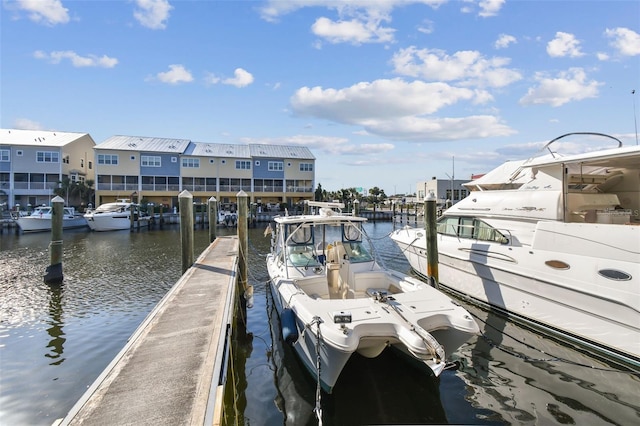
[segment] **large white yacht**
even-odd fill
[[[464,185],[471,191],[469,196],[446,210],[437,222],[437,239],[439,284],[464,296],[490,306],[524,322],[640,371],[640,146],[623,147],[617,138],[618,147],[565,156],[551,151],[551,144],[564,137],[577,136],[590,139],[595,135],[616,139],[604,134],[574,133],[555,138],[545,146],[549,154],[522,161],[511,161]],[[406,227],[392,232],[391,237],[403,252],[415,272],[426,277],[427,266],[425,233],[423,229]]]

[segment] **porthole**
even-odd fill
[[[604,270],[599,270],[598,273],[602,276],[609,279],[617,281],[629,281],[633,277],[625,272],[613,269],[602,269]]]

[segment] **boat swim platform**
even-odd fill
[[[56,421],[53,425],[122,425],[126,424],[171,425],[185,424],[196,425],[221,425],[223,406],[223,394],[236,294],[239,239],[235,236],[216,238],[155,307],[132,335],[127,343],[64,418]]]

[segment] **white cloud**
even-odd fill
[[[247,71],[241,68],[237,68],[234,72],[234,77],[224,79],[219,77],[212,73],[206,73],[205,78],[205,84],[210,85],[222,83],[221,84],[231,85],[240,88],[245,87],[253,83],[254,79],[253,75]],[[279,88],[280,83],[276,83],[273,90]]]
[[[23,118],[18,118],[14,121],[13,128],[24,130],[44,130],[43,126],[39,123],[35,121],[29,119]]]
[[[42,23],[51,26],[59,24],[66,24],[70,20],[67,8],[63,7],[61,0],[18,0],[16,5],[18,9],[26,11],[30,20],[37,23]]]
[[[596,55],[597,59],[601,61],[605,61],[609,60],[609,56],[607,53],[603,52],[597,52]]]
[[[160,81],[164,83],[173,84],[188,83],[193,81],[193,77],[189,71],[182,65],[178,64],[169,65],[169,71],[165,72],[161,72],[157,74],[156,78]]]
[[[412,46],[398,51],[391,60],[394,66],[394,72],[401,75],[424,78],[433,81],[456,81],[463,85],[475,85],[493,87],[503,87],[521,79],[521,74],[517,71],[505,67],[510,63],[510,59],[498,57],[486,58],[476,51],[460,51],[448,56],[444,51],[437,49],[418,49]]]
[[[335,155],[370,155],[384,153],[394,149],[394,145],[389,143],[369,144],[351,144],[347,138],[316,135],[295,135],[278,138],[241,138],[242,142],[248,144],[265,144],[274,145],[303,146],[315,151],[320,151],[326,154]]]
[[[234,86],[240,88],[245,87],[253,83],[254,79],[253,75],[245,70],[241,68],[237,68],[234,72],[234,78],[228,78],[222,81],[222,83]]]
[[[557,107],[573,101],[577,101],[589,98],[595,98],[598,94],[598,86],[603,84],[594,80],[588,81],[586,74],[582,68],[572,68],[558,74],[557,78],[551,78],[541,73],[536,74],[536,78],[538,85],[529,89],[526,95],[519,100],[520,104],[525,105],[537,105],[546,104]]]
[[[324,17],[317,19],[312,28],[313,33],[331,43],[351,43],[357,45],[365,43],[384,43],[393,42],[395,29],[383,26],[382,22],[391,22],[391,13],[394,8],[406,6],[410,4],[423,4],[435,8],[446,2],[446,0],[369,0],[362,1],[344,0],[269,0],[260,10],[262,19],[271,22],[275,22],[282,16],[306,7],[322,7],[336,11],[338,18],[334,20]]]
[[[423,33],[426,34],[430,34],[434,32],[434,22],[430,20],[426,19],[425,19],[421,25],[417,28],[418,31]]]
[[[60,64],[64,59],[68,59],[74,67],[90,67],[113,68],[118,64],[118,60],[116,58],[112,58],[105,55],[99,56],[90,54],[86,56],[81,56],[72,51],[55,51],[48,53],[41,51],[37,51],[32,55],[37,59],[47,60],[53,64]]]
[[[627,28],[618,27],[614,29],[606,29],[605,34],[608,38],[612,38],[610,45],[616,49],[621,55],[628,56],[633,56],[640,55],[640,34]]]
[[[496,41],[494,45],[496,49],[500,49],[507,48],[510,44],[517,43],[517,39],[514,36],[506,34],[500,34],[499,38]]]
[[[481,10],[479,13],[479,16],[484,17],[489,17],[497,15],[500,10],[504,4],[506,0],[482,0],[478,3]]]
[[[173,7],[169,4],[168,0],[134,0],[138,8],[134,10],[134,18],[143,26],[152,29],[165,29],[169,14]]]
[[[474,116],[447,118],[425,118],[416,116],[370,123],[367,127],[368,131],[391,139],[415,142],[450,141],[464,139],[476,139],[499,136],[509,136],[516,132],[502,122],[496,116],[482,115]]]
[[[572,57],[579,57],[584,55],[580,49],[580,43],[573,34],[562,32],[557,32],[555,38],[547,44],[547,53],[552,57],[563,57],[567,56]]]
[[[395,29],[381,27],[379,22],[373,21],[364,21],[356,19],[348,20],[341,20],[336,22],[322,16],[316,20],[311,29],[315,35],[335,44],[344,42],[356,45],[367,43],[380,43],[393,42]]]
[[[461,101],[474,101],[479,97],[485,96],[483,91],[479,93],[470,89],[454,87],[442,82],[428,83],[417,81],[409,83],[399,79],[377,80],[371,83],[363,82],[341,90],[304,87],[298,90],[291,99],[293,111],[301,116],[311,116],[340,123],[361,126],[369,133],[397,140],[421,141],[450,140],[469,137],[484,137],[510,134],[512,130],[500,123],[496,117],[488,116],[478,116],[458,118],[424,118],[425,115],[433,114],[442,108],[449,106]]]

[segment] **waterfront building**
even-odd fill
[[[437,179],[436,177],[432,177],[432,179],[427,181],[421,181],[416,184],[416,196],[418,200],[424,200],[425,196],[431,192],[433,192],[436,198],[438,207],[445,208],[448,200],[452,205],[466,197],[470,192],[462,185],[470,181],[471,179],[462,180],[456,179]]]
[[[31,206],[48,204],[54,195],[54,189],[60,187],[62,182],[68,182],[67,188],[75,183],[95,180],[94,151],[95,142],[88,133],[35,130],[0,129],[0,204],[4,210],[18,207],[24,210]],[[68,193],[64,197],[67,205],[80,203],[79,199]]]
[[[193,195],[195,203],[205,203],[213,195],[220,203],[231,204],[236,202],[237,193],[242,189],[250,198],[250,202],[265,206],[276,206],[282,204],[294,206],[305,200],[312,200],[315,181],[315,158],[307,147],[253,144],[243,145],[196,142],[185,139],[179,139],[127,136],[113,136],[95,146],[96,158],[96,204],[102,204],[120,198],[126,198],[139,202],[146,202],[171,208],[178,205],[178,194],[185,189]]]

